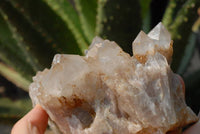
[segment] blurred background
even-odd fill
[[[142,30],[147,33],[157,24],[162,21],[171,34],[174,44],[174,48],[173,61],[171,66],[173,71],[181,75],[185,81],[186,89],[186,102],[194,111],[197,115],[200,109],[200,20],[200,0],[111,0],[24,0],[0,0],[0,128],[1,134],[8,134],[14,123],[18,120],[32,108],[31,101],[28,94],[28,87],[37,71],[50,67],[53,57],[56,53],[75,54],[83,55],[85,50],[90,44],[93,38],[98,35],[103,38],[115,41],[128,53],[132,55],[132,42],[139,32]]]

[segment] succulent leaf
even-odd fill
[[[33,76],[38,69],[38,68],[36,64],[30,55],[27,53],[26,48],[22,47],[22,43],[18,37],[18,41],[16,38],[20,35],[16,35],[18,34],[13,32],[16,31],[9,25],[4,18],[6,18],[7,16],[4,15],[4,17],[0,14],[0,29],[1,27],[0,34],[0,58],[7,64],[14,68],[26,78],[26,79],[31,80],[32,74]]]
[[[108,38],[109,40],[113,40],[117,42],[125,51],[131,54],[132,47],[131,44],[133,40],[133,39],[139,32],[141,28],[141,18],[139,1],[137,0],[134,1],[130,0],[126,0],[126,2],[119,0],[98,0],[97,19],[96,34],[99,35],[104,38]]]
[[[39,0],[35,0],[33,1],[29,0],[25,1],[21,0],[17,0],[13,1],[10,1],[13,6],[20,12],[35,29],[45,40],[45,41],[48,45],[48,47],[52,49],[57,53],[76,53],[81,54],[81,52],[75,39],[72,33],[59,16],[43,1]],[[38,10],[33,10],[36,9]]]
[[[81,26],[86,36],[88,41],[91,42],[95,35],[96,20],[97,8],[97,0],[86,0],[88,1],[80,0],[74,0],[76,9],[77,9],[79,16],[81,24]]]
[[[195,49],[196,45],[196,35],[195,33],[191,33],[190,37],[189,38],[188,42],[186,46],[185,51],[183,55],[184,55],[182,59],[178,69],[177,72],[178,74],[183,75],[186,70],[188,66],[188,64],[189,64]]]
[[[20,44],[22,49],[24,48],[27,53],[33,59],[30,61],[34,61],[35,64],[37,64],[38,69],[42,69],[43,67],[47,67],[51,64],[51,57],[52,59],[55,53],[50,47],[47,47],[48,45],[42,37],[34,28],[27,20],[18,10],[15,9],[9,1],[1,1],[0,4],[1,8],[1,12],[2,14],[7,16],[7,21],[12,27],[14,34],[15,38],[22,43],[18,43]],[[50,57],[50,58],[46,58],[46,57]]]
[[[184,52],[185,48],[187,43],[186,42],[188,39],[192,30],[192,27],[195,21],[198,17],[197,10],[200,6],[200,1],[198,0],[187,0],[179,10],[180,11],[177,11],[176,17],[171,25],[166,24],[166,25],[172,36],[172,38],[174,41],[174,54],[173,56],[174,62],[172,62],[172,68],[177,71],[179,65],[184,54],[179,52]]]
[[[170,0],[168,4],[168,6],[165,12],[163,19],[163,24],[168,27],[169,26],[172,24],[176,17],[178,12],[183,5],[187,0]]]
[[[139,3],[140,1],[141,11],[142,19],[146,19],[145,18],[148,13],[150,9],[150,4],[152,0],[140,0]]]
[[[24,72],[19,72],[22,70],[18,71],[18,69],[20,67],[16,67],[17,69],[15,70],[14,70],[7,65],[4,65],[6,64],[0,62],[0,74],[5,77],[5,78],[13,83],[17,86],[21,88],[26,91],[28,91],[29,85],[31,83],[31,79],[32,75],[26,76],[27,74],[22,73]],[[26,69],[25,67],[24,69]]]
[[[151,22],[150,15],[150,5],[152,0],[141,0],[140,1],[139,0],[141,9],[142,21],[142,30],[146,33],[148,33],[150,30],[150,20]]]
[[[7,121],[8,123],[8,118],[11,122],[15,122],[25,115],[31,108],[32,107],[31,100],[26,98],[16,101],[13,101],[7,98],[0,98],[0,122],[5,122]]]
[[[87,48],[89,43],[86,40],[86,38],[81,27],[80,21],[77,13],[69,2],[65,0],[42,0],[44,1],[48,4],[51,9],[62,19],[72,32],[78,44],[79,48],[80,48],[82,53],[84,53]]]

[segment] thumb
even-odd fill
[[[200,134],[200,119],[199,121],[186,130],[182,133],[184,134]],[[200,118],[200,111],[198,117]]]
[[[46,112],[44,111],[40,105],[36,105],[32,110],[16,123],[13,128],[11,132],[11,134],[44,134],[44,133],[46,129],[48,120],[48,116]]]

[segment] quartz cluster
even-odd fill
[[[30,96],[34,104],[40,104],[46,110],[49,115],[49,124],[56,134],[64,134],[159,134],[180,133],[180,129],[188,124],[197,121],[197,117],[185,103],[183,88],[181,81],[178,75],[174,74],[170,68],[170,64],[173,51],[171,38],[169,33],[160,22],[148,35],[141,31],[133,43],[133,57],[123,51],[114,41],[104,40],[98,37],[94,39],[85,56],[61,54],[55,55],[51,68],[38,73],[33,79],[34,82],[30,85]]]

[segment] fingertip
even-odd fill
[[[37,120],[36,121],[36,122],[41,121],[45,121],[45,123],[48,119],[48,115],[44,109],[43,109],[41,105],[37,104],[32,111],[34,113],[32,113],[34,117],[33,119]],[[38,116],[35,116],[36,115]]]
[[[44,109],[39,105],[36,105],[33,110],[32,110],[28,116],[27,121],[28,119],[29,124],[31,124],[31,126],[35,126],[32,128],[36,127],[41,133],[45,133],[44,132],[46,129],[48,121],[48,115]]]
[[[11,134],[29,134],[27,133],[32,134],[43,134],[45,131],[47,126],[48,120],[48,115],[44,109],[39,105],[36,105],[32,110],[16,123],[13,128],[11,132]]]

